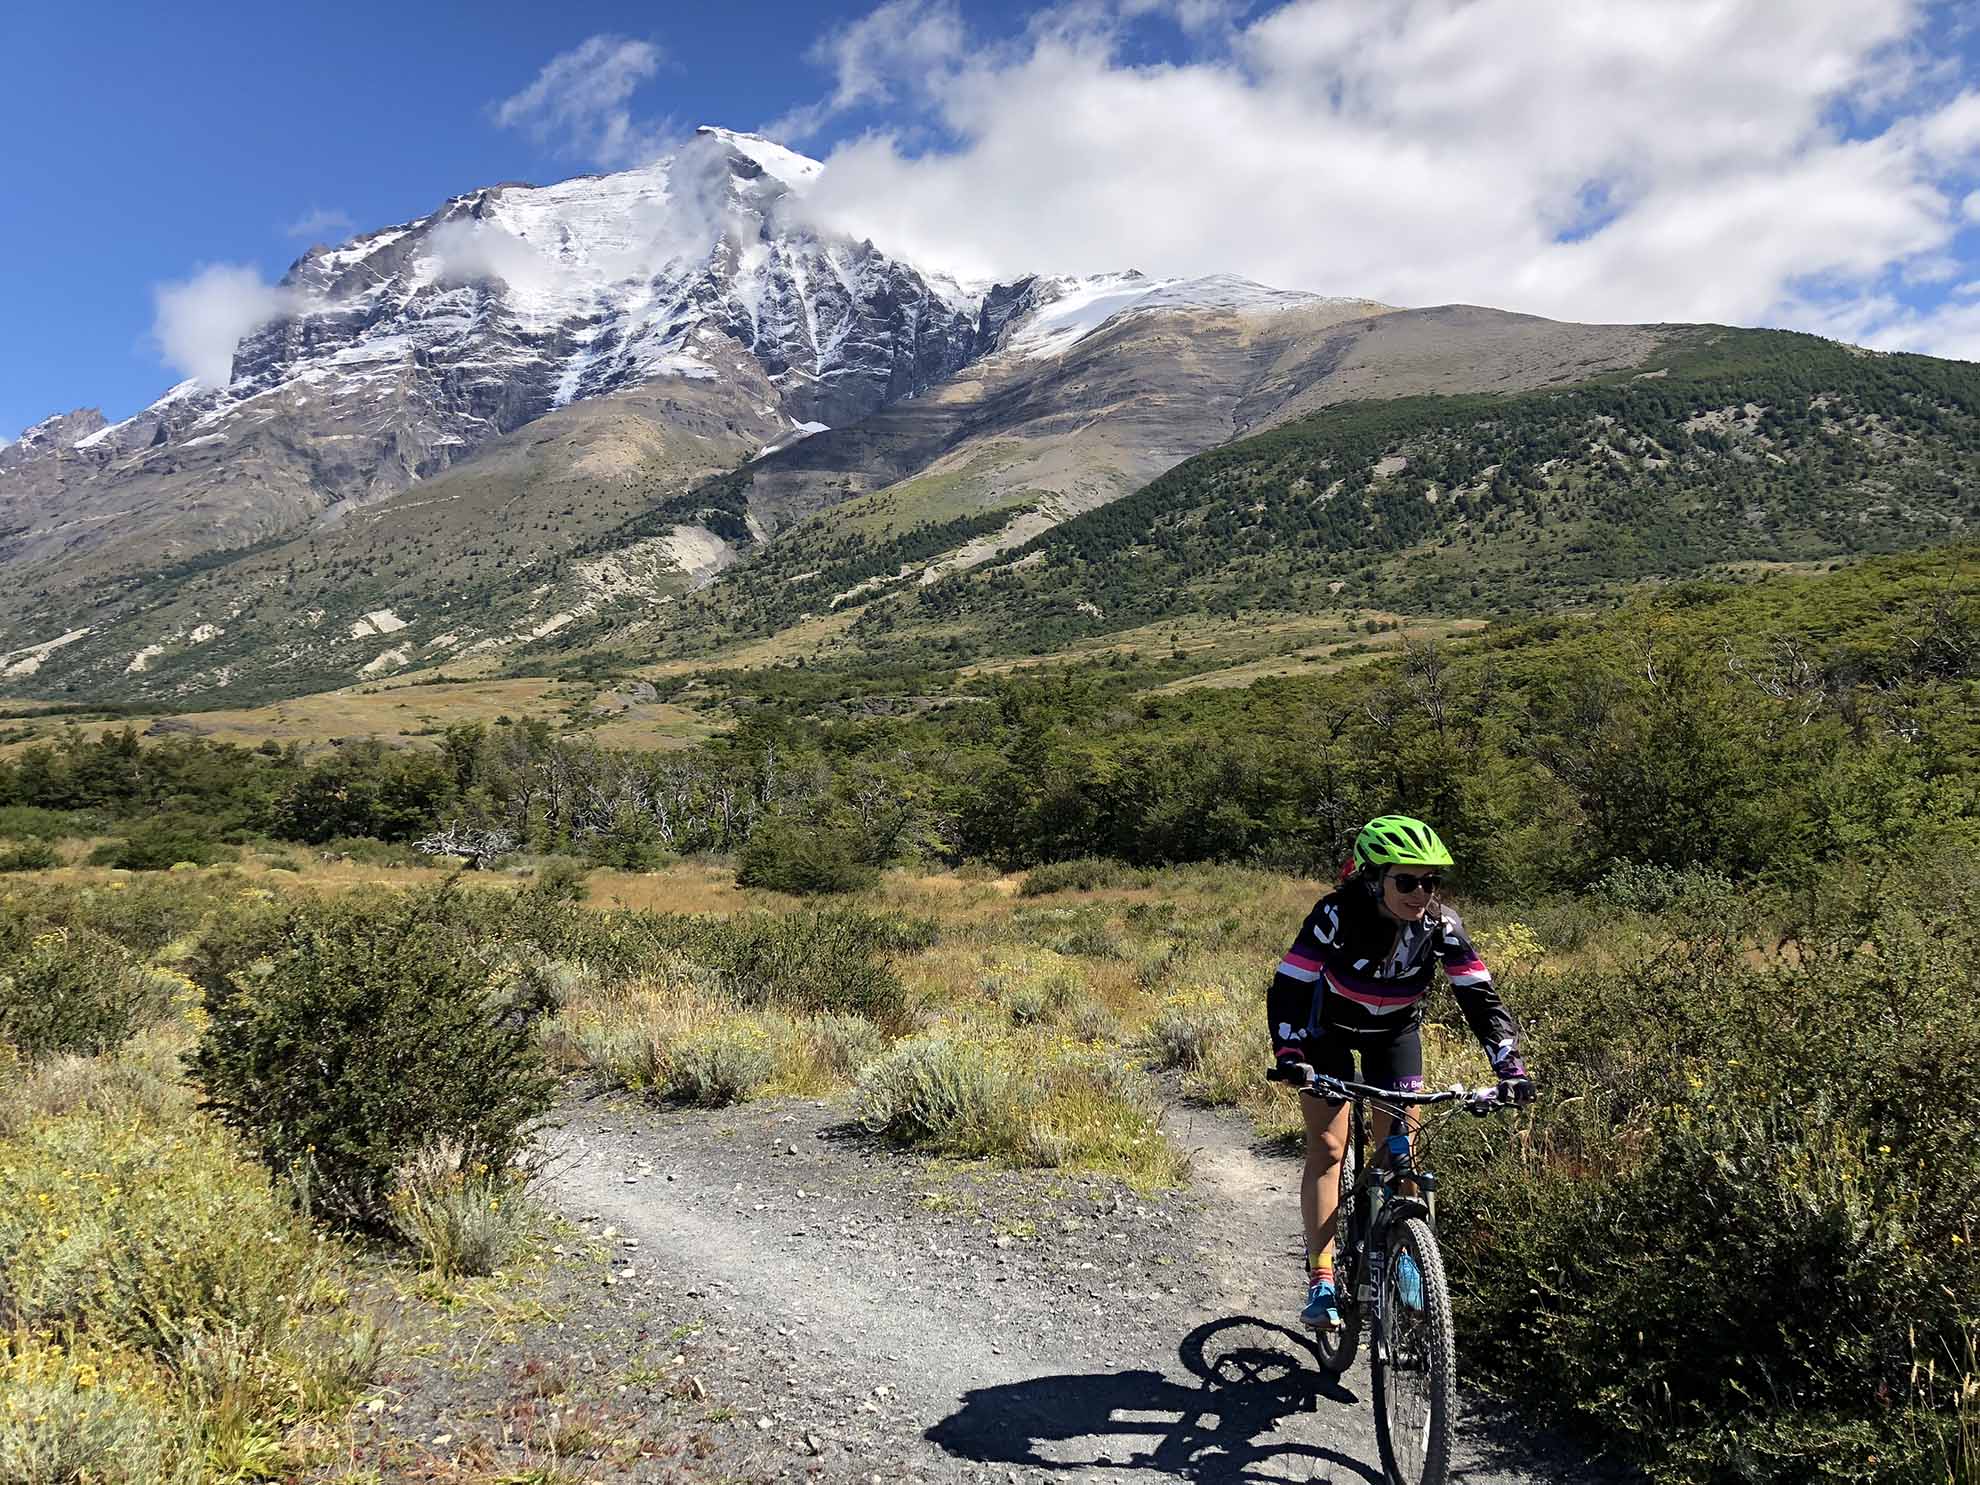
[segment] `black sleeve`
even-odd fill
[[[1306,918],[1293,943],[1277,967],[1267,998],[1268,1034],[1275,1054],[1283,1047],[1298,1046],[1312,1015],[1314,994],[1322,975],[1324,949],[1334,942],[1339,930],[1338,908],[1331,896],[1320,900]]]
[[[1491,973],[1469,938],[1457,914],[1446,909],[1439,930],[1439,958],[1466,1021],[1495,1065],[1506,1052],[1518,1050],[1518,1025],[1496,991]]]

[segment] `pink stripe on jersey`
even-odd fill
[[[1378,995],[1351,989],[1332,974],[1327,974],[1327,981],[1330,988],[1352,1002],[1369,1007],[1390,1008],[1409,1005],[1421,998],[1421,991],[1399,995]]]
[[[1482,960],[1475,958],[1471,961],[1459,964],[1446,964],[1446,973],[1453,978],[1463,975],[1489,975],[1489,970]]]
[[[1322,970],[1321,962],[1290,950],[1284,955],[1284,962],[1297,968],[1314,971]]]

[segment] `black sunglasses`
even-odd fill
[[[1442,883],[1442,876],[1435,874],[1417,875],[1398,872],[1391,874],[1388,879],[1394,886],[1400,895],[1412,895],[1420,889],[1433,893],[1439,889]]]

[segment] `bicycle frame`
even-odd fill
[[[1402,1134],[1409,1109],[1457,1105],[1480,1117],[1502,1107],[1497,1086],[1471,1089],[1459,1085],[1433,1092],[1402,1092],[1316,1073],[1297,1089],[1301,1095],[1354,1106],[1348,1138],[1358,1147],[1369,1106],[1380,1108],[1394,1116],[1389,1143],[1380,1162],[1361,1161],[1351,1210],[1341,1214],[1344,1220],[1336,1239],[1340,1253],[1354,1264],[1359,1287],[1367,1282],[1366,1253],[1387,1250],[1390,1227],[1410,1217],[1421,1217],[1435,1230],[1435,1172],[1416,1164],[1413,1134]],[[1384,1196],[1372,1230],[1366,1225],[1370,1194],[1378,1185]],[[1266,1074],[1271,1081],[1292,1081],[1276,1068]],[[1351,1290],[1346,1301],[1357,1302],[1357,1295]]]

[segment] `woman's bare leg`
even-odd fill
[[[1309,1265],[1317,1255],[1330,1254],[1335,1232],[1339,1191],[1339,1168],[1345,1149],[1349,1126],[1349,1106],[1345,1102],[1336,1104],[1319,1097],[1302,1094],[1299,1099],[1305,1123],[1305,1159],[1300,1182],[1301,1211]]]

